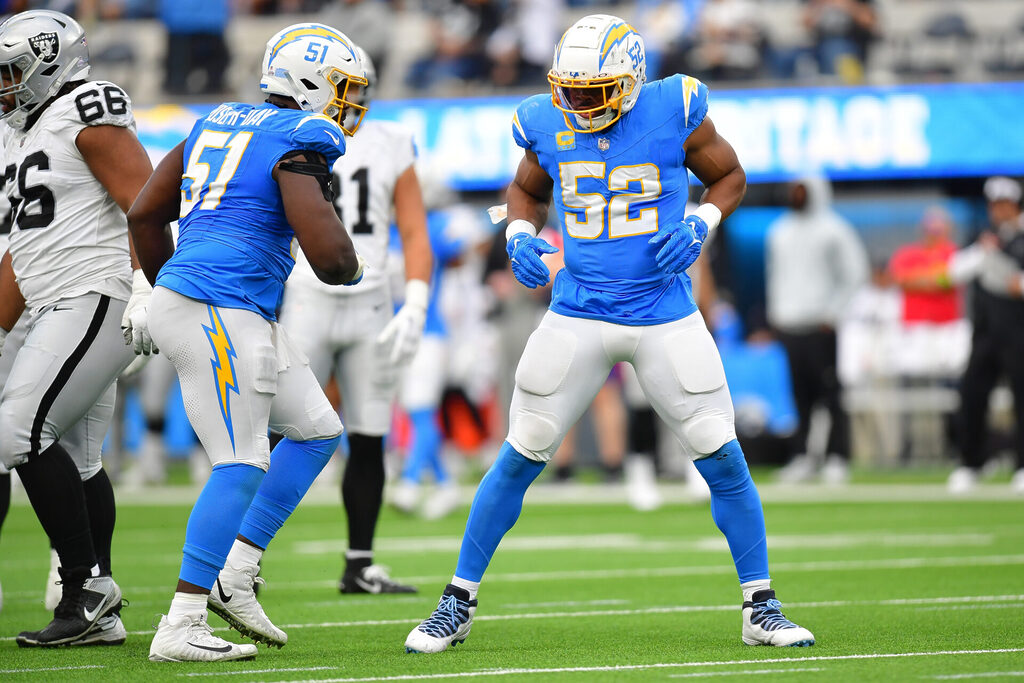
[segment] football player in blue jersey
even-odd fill
[[[508,252],[515,277],[530,289],[548,283],[550,274],[540,255],[557,251],[537,236],[553,198],[564,235],[565,267],[554,280],[551,308],[530,338],[517,369],[507,437],[497,459],[480,484],[471,508],[456,570],[435,611],[408,635],[405,645],[408,652],[439,652],[467,638],[476,608],[479,583],[500,540],[518,519],[524,494],[618,362],[631,362],[647,396],[710,486],[712,516],[728,541],[742,588],[742,641],[749,645],[804,646],[815,643],[812,633],[786,619],[770,585],[762,506],[735,434],[733,409],[719,354],[693,299],[687,269],[697,257],[709,232],[739,205],[745,191],[745,174],[731,145],[718,134],[708,115],[708,88],[694,78],[678,75],[646,84],[643,39],[622,19],[594,14],[578,21],[560,39],[548,77],[552,94],[530,97],[519,105],[513,119],[512,134],[525,153],[508,193]],[[686,215],[689,168],[706,188],[697,209]]]
[[[255,657],[255,645],[231,643],[213,635],[206,621],[207,606],[256,642],[283,647],[288,637],[265,616],[253,592],[263,551],[330,458],[344,428],[302,355],[275,319],[285,280],[293,267],[296,238],[320,280],[333,285],[356,284],[362,277],[363,263],[333,207],[331,167],[345,149],[344,136],[355,132],[365,111],[354,99],[366,81],[352,42],[338,30],[319,24],[298,24],[279,31],[267,44],[260,85],[268,100],[259,106],[226,102],[198,121],[187,139],[164,158],[131,209],[129,222],[145,274],[154,283],[152,333],[177,370],[188,416],[214,467],[189,517],[179,581],[168,614],[162,618],[148,654],[152,661],[222,661]],[[286,437],[270,453],[268,425]],[[167,223],[179,220],[178,247],[172,248]]]

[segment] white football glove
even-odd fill
[[[377,343],[383,345],[391,344],[390,359],[392,363],[400,364],[409,361],[416,352],[423,334],[430,286],[422,280],[414,279],[406,282],[405,293],[405,300],[402,306],[377,337]]]
[[[121,321],[121,327],[126,345],[132,345],[136,354],[148,355],[158,352],[148,329],[148,306],[152,292],[152,288],[141,269],[133,270],[132,293]]]

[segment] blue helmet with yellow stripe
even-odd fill
[[[304,110],[322,114],[336,121],[346,134],[353,135],[358,128],[367,109],[360,101],[360,91],[368,85],[357,49],[353,42],[337,29],[319,23],[302,23],[286,27],[273,36],[267,43],[262,66],[261,90],[268,95],[278,95],[292,99]]]

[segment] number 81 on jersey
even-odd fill
[[[607,176],[607,188],[614,195],[608,200],[599,192],[579,192],[580,180],[591,178],[600,181],[605,181],[606,167],[604,162],[578,161],[560,163],[559,170],[563,205],[565,209],[565,224],[568,235],[578,239],[595,239],[603,235],[607,223],[609,239],[652,233],[658,231],[658,207],[651,206],[637,210],[634,217],[630,217],[630,205],[635,202],[647,202],[655,200],[661,195],[662,188],[658,166],[649,163],[614,167]]]

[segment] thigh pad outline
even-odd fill
[[[524,391],[539,396],[550,396],[561,386],[565,379],[576,352],[577,340],[573,334],[563,330],[540,327],[530,337],[516,371],[516,384]]]

